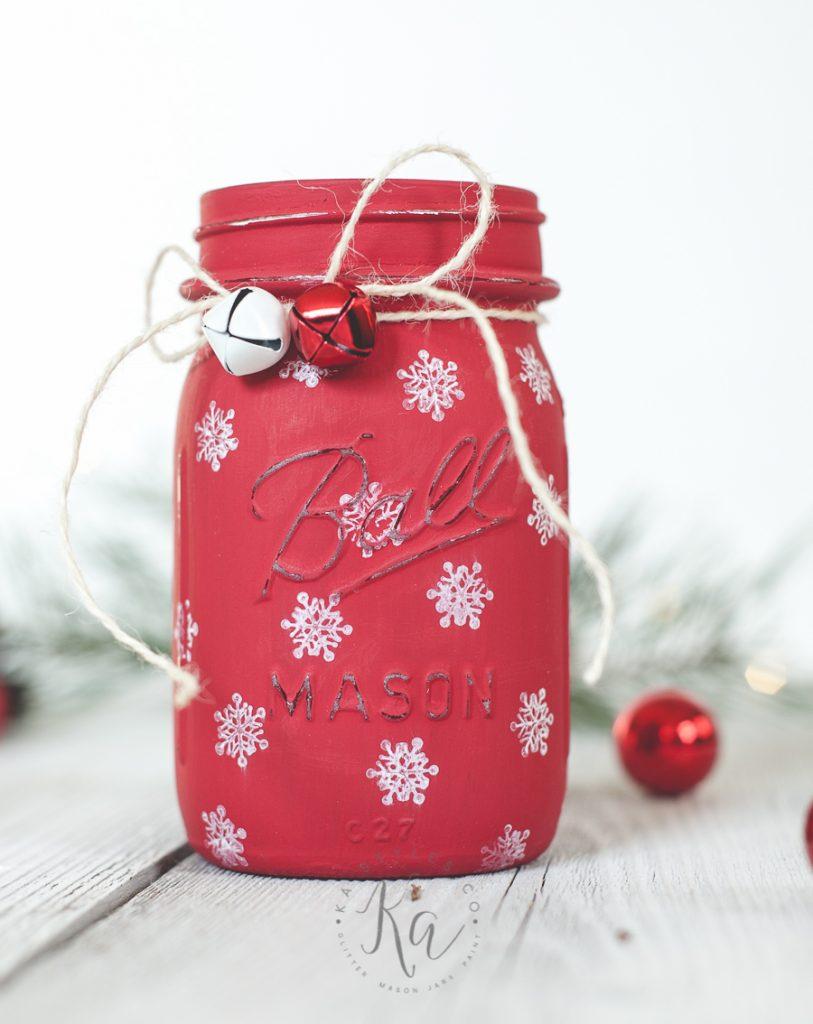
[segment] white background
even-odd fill
[[[589,530],[627,496],[650,500],[654,534],[672,538],[707,528],[737,560],[756,561],[808,524],[813,501],[810,473],[811,312],[813,5],[803,2],[645,2],[361,3],[181,2],[19,4],[4,25],[0,73],[4,98],[3,222],[2,519],[53,543],[54,502],[78,405],[109,354],[140,329],[142,279],[156,249],[170,240],[191,244],[199,193],[214,186],[274,178],[371,175],[395,150],[438,139],[468,149],[499,181],[536,190],[550,219],[544,230],[546,270],[563,284],[544,342],[568,407],[574,517]],[[114,466],[132,473],[166,472],[181,372],[158,365],[144,352],[119,376],[94,425],[84,471]],[[794,598],[797,646],[805,646],[811,587],[801,582]],[[427,157],[405,173],[456,178],[457,168]]]

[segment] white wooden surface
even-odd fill
[[[456,951],[415,975],[417,992],[389,990],[402,979],[389,934],[359,972],[339,940],[340,905],[360,907],[372,891],[372,883],[336,883],[242,876],[215,869],[187,850],[173,800],[169,706],[161,689],[145,682],[137,694],[86,716],[17,733],[0,746],[0,1021],[83,1021],[87,1022],[393,1020],[672,1022],[779,1020],[785,1024],[813,1020],[813,877],[800,842],[803,812],[813,795],[811,738],[800,724],[770,718],[770,731],[729,728],[720,766],[711,781],[692,797],[667,802],[643,798],[616,769],[608,736],[576,736],[571,761],[571,785],[555,846],[532,866],[491,876],[422,882],[416,901],[409,883],[391,883],[388,898],[406,895],[397,914],[436,913],[438,931],[467,925]],[[475,927],[466,907],[475,898],[481,907]]]

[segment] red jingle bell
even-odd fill
[[[305,361],[324,368],[333,368],[351,365],[367,358],[372,351],[375,339],[375,314],[370,298],[360,291],[335,282],[319,285],[304,292],[294,304],[290,316],[294,342]]]
[[[692,789],[709,773],[716,758],[718,743],[716,726],[708,712],[688,696],[674,690],[663,690],[644,696],[618,715],[613,727],[613,733],[622,763],[633,779],[653,793],[664,795],[676,795]]]

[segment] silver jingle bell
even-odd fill
[[[229,294],[219,303],[207,311],[202,318],[202,330],[209,344],[225,370],[232,375],[243,376],[266,370],[281,361],[290,346],[290,329],[289,320],[283,305],[272,295],[260,288],[244,287]]]

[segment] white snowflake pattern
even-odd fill
[[[363,558],[371,557],[374,551],[380,549],[390,542],[396,547],[401,545],[403,539],[393,534],[403,510],[403,504],[394,498],[381,500],[382,485],[377,482],[370,482],[365,491],[353,502],[355,495],[343,494],[340,498],[342,528],[345,534],[361,550]]]
[[[220,756],[225,755],[236,759],[239,768],[246,768],[249,758],[258,750],[268,749],[268,742],[263,736],[266,708],[259,707],[255,710],[254,706],[245,702],[239,693],[233,693],[232,703],[214,713],[214,719],[218,723],[217,736],[219,741],[215,745],[215,751]]]
[[[194,431],[198,435],[196,460],[208,462],[215,473],[221,468],[221,460],[225,459],[229,453],[238,447],[239,441],[233,434],[233,420],[235,413],[233,409],[223,412],[212,399],[206,412],[200,422],[195,424]]]
[[[215,810],[210,812],[203,812],[201,816],[205,826],[205,844],[211,851],[214,857],[227,867],[248,867],[248,862],[243,855],[244,849],[243,841],[247,838],[246,830],[242,828],[236,828],[233,821],[227,817],[225,807],[219,804]]]
[[[554,722],[554,715],[550,710],[546,700],[546,689],[540,688],[538,692],[529,694],[525,692],[520,693],[520,705],[516,719],[510,723],[510,730],[516,733],[520,743],[522,756],[526,757],[533,752],[545,757],[548,751],[547,740],[550,734],[550,729]]]
[[[527,516],[527,523],[536,530],[540,538],[540,544],[544,546],[559,533],[559,528],[538,498],[534,496],[531,513]],[[548,488],[556,504],[562,505],[562,497],[556,489],[553,475],[548,475]]]
[[[294,644],[294,658],[302,658],[304,654],[315,657],[321,657],[327,662],[333,661],[335,656],[334,650],[341,642],[344,636],[349,636],[353,630],[352,626],[345,623],[340,612],[336,610],[339,600],[338,595],[331,595],[326,603],[322,598],[312,598],[305,592],[300,592],[297,596],[298,606],[293,609],[290,619],[283,619],[281,625],[283,629],[290,632],[290,637]]]
[[[177,604],[174,635],[176,643],[176,654],[178,663],[182,665],[190,663],[192,659],[193,647],[195,639],[199,634],[199,627],[192,615],[190,601],[188,598]]]
[[[394,747],[388,739],[381,742],[382,753],[378,755],[375,768],[366,770],[366,777],[377,781],[378,789],[383,792],[382,804],[390,806],[394,799],[402,803],[413,801],[417,806],[425,802],[425,791],[428,787],[432,776],[438,775],[439,767],[429,763],[429,759],[422,749],[424,741],[418,737],[411,739],[411,745],[406,742],[397,742]]]
[[[489,870],[500,870],[517,864],[524,858],[525,854],[526,843],[530,835],[530,830],[521,831],[513,828],[512,824],[506,824],[502,832],[497,838],[493,844],[481,847],[481,852],[484,856],[481,863],[483,868]]]
[[[516,352],[520,357],[521,363],[520,380],[528,384],[535,397],[537,404],[541,405],[544,401],[553,404],[551,375],[545,368],[542,362],[534,349],[533,345],[529,345],[523,348],[516,347]]]
[[[333,368],[316,366],[301,359],[292,359],[285,363],[279,370],[279,377],[285,379],[292,379],[303,384],[310,389],[317,387],[321,380],[336,374],[337,370]]]
[[[451,562],[444,562],[443,567],[445,573],[438,581],[434,588],[427,590],[427,598],[436,601],[435,608],[441,615],[440,626],[447,629],[453,621],[456,626],[468,626],[474,630],[480,628],[480,616],[485,607],[485,602],[493,600],[494,595],[479,574],[482,569],[480,563],[474,562],[470,570],[466,565],[454,567]]]
[[[407,369],[399,369],[396,376],[404,382],[403,386],[406,397],[403,402],[403,407],[408,410],[416,408],[422,413],[431,413],[432,419],[439,422],[444,419],[446,411],[453,408],[455,400],[465,399],[465,392],[460,388],[457,376],[458,365],[454,362],[444,363],[440,358],[430,357],[428,351],[420,349],[417,360],[413,361]]]

